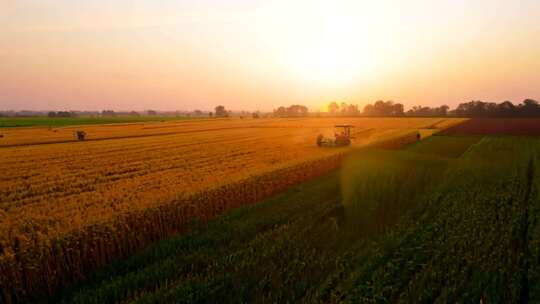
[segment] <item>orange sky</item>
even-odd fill
[[[17,0],[0,3],[0,110],[20,109],[135,110],[208,110],[220,103],[233,110],[270,110],[280,105],[300,103],[315,111],[332,99],[363,105],[378,99],[391,99],[407,105],[451,105],[474,99],[499,102],[507,99],[518,102],[525,98],[540,99],[540,1],[465,0],[455,1],[375,1],[285,0],[271,1],[249,0],[213,1],[208,0],[148,1]]]

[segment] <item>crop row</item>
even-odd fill
[[[154,241],[184,229],[185,225],[195,219],[208,219],[226,210],[256,201],[281,191],[294,184],[325,173],[338,166],[344,150],[317,149],[312,141],[320,130],[317,124],[293,132],[287,127],[288,121],[279,121],[284,126],[276,125],[259,135],[259,129],[240,129],[194,133],[190,139],[179,135],[169,135],[83,143],[61,144],[0,149],[2,167],[6,169],[0,185],[0,284],[6,300],[20,301],[54,294],[58,290],[84,278],[94,270],[118,258],[125,257]],[[416,140],[415,131],[389,129],[371,132],[363,144],[375,143],[396,147]],[[398,124],[409,125],[411,129],[426,122],[422,120],[412,123],[404,118]],[[392,120],[389,126],[397,124]]]
[[[361,274],[356,277],[353,290],[349,293],[352,301],[375,301],[380,298],[390,302],[441,303],[454,302],[521,303],[539,296],[528,292],[533,285],[529,285],[528,278],[530,271],[529,264],[538,269],[538,262],[529,254],[531,238],[526,231],[535,227],[528,215],[532,209],[538,210],[539,202],[536,188],[532,184],[538,177],[539,163],[535,159],[540,147],[534,140],[507,139],[485,139],[469,151],[460,161],[453,164],[442,183],[430,191],[431,195],[415,208],[415,216],[402,222],[399,229],[387,237],[384,253],[373,259]]]
[[[308,303],[371,302],[439,303],[456,302],[510,303],[537,302],[540,295],[538,286],[540,241],[539,158],[540,141],[532,139],[506,138],[486,138],[468,148],[461,157],[446,158],[427,154],[427,148],[416,154],[412,151],[385,151],[366,149],[358,150],[341,168],[341,177],[351,178],[343,183],[339,174],[334,173],[297,187],[252,207],[238,209],[203,224],[194,224],[188,233],[164,240],[127,259],[113,264],[89,278],[88,282],[65,294],[64,303],[125,303],[290,302]],[[364,224],[374,213],[376,221],[374,230]],[[372,214],[361,219],[351,206]],[[386,213],[396,217],[384,222]],[[476,140],[461,142],[465,147]],[[436,141],[444,145],[443,136]],[[344,209],[339,205],[344,198]],[[448,145],[455,148],[455,141]]]
[[[219,132],[201,135],[187,140],[183,137],[173,136],[94,143],[53,145],[28,147],[0,151],[6,156],[0,162],[5,171],[0,188],[0,245],[5,247],[13,244],[14,236],[24,236],[29,234],[33,238],[55,238],[88,225],[104,222],[129,210],[140,210],[169,202],[179,196],[186,195],[214,186],[228,183],[311,159],[333,155],[337,150],[317,148],[311,140],[316,136],[304,136],[318,131],[302,131],[302,135],[291,136],[289,129],[278,130],[260,136],[254,135],[252,130],[237,130],[223,135]],[[408,130],[388,130],[381,132],[376,130],[369,133],[369,137],[364,144],[370,144],[371,140],[394,142],[401,145],[415,139]],[[198,140],[215,142],[199,144]]]
[[[194,194],[188,198],[155,208],[149,208],[136,212],[128,212],[116,218],[108,224],[88,226],[63,238],[47,242],[22,236],[16,236],[13,248],[3,248],[3,254],[0,258],[0,281],[6,300],[22,301],[30,297],[51,296],[57,289],[68,286],[73,282],[83,279],[87,274],[117,258],[124,257],[165,236],[181,231],[187,223],[195,219],[206,220],[229,209],[252,203],[281,191],[294,184],[326,173],[334,169],[339,165],[342,154],[332,156],[294,166]]]

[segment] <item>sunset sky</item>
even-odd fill
[[[409,107],[415,105],[451,105],[474,99],[498,102],[508,100],[519,102],[525,98],[540,99],[540,1],[536,0],[431,0],[332,1],[328,0],[176,0],[156,1],[9,0],[0,2],[0,110],[100,110],[104,109],[123,110],[208,110],[220,103],[233,110],[271,110],[281,105],[305,104],[312,110],[322,109],[324,104],[334,100],[362,105],[379,99],[399,101]]]

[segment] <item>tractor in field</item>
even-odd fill
[[[330,138],[325,138],[321,133],[317,138],[317,145],[320,147],[336,147],[349,146],[351,143],[351,139],[354,139],[351,135],[351,129],[355,126],[349,125],[335,125],[334,139]]]

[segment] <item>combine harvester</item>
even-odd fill
[[[330,138],[325,138],[321,133],[317,138],[317,145],[320,147],[337,147],[350,146],[352,137],[351,136],[351,129],[355,126],[349,125],[336,125],[334,134],[335,138],[334,139]]]

